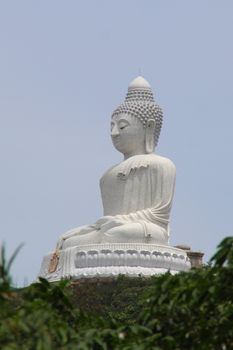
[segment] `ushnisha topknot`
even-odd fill
[[[122,113],[126,113],[136,117],[141,121],[145,128],[149,119],[155,119],[155,135],[154,133],[155,146],[157,146],[162,125],[163,117],[163,113],[161,108],[155,102],[152,90],[150,84],[141,76],[139,76],[131,82],[128,88],[128,91],[124,102],[113,112],[112,117]]]

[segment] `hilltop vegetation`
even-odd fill
[[[164,275],[147,279],[139,278],[129,278],[121,276],[116,280],[105,280],[87,281],[83,283],[72,283],[68,281],[62,281],[58,283],[49,283],[43,279],[24,289],[14,289],[11,285],[9,270],[14,257],[6,262],[4,249],[2,249],[0,271],[0,350],[87,350],[91,349],[146,350],[152,349],[157,350],[207,350],[220,349],[224,350],[233,349],[233,237],[228,237],[221,242],[209,265],[199,269],[194,269],[187,273],[183,273],[173,276],[168,273]]]

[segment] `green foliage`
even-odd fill
[[[1,292],[0,297],[3,296],[2,292],[6,292],[9,291],[9,290],[11,283],[10,271],[12,264],[21,248],[22,248],[23,244],[20,244],[16,249],[9,260],[9,261],[6,260],[5,247],[3,243],[1,246],[0,244],[0,294]]]
[[[213,262],[215,267],[221,267],[225,265],[230,266],[228,267],[233,267],[233,237],[226,237],[217,247],[218,249],[215,255],[211,258],[210,262]]]
[[[187,273],[181,273],[173,276],[168,273],[161,276],[146,279],[140,278],[128,278],[121,276],[116,280],[100,280],[71,283],[66,281],[62,281],[58,283],[49,283],[44,278],[24,289],[14,289],[10,287],[9,266],[5,258],[5,250],[1,260],[0,291],[0,348],[4,350],[48,350],[52,349],[65,350],[113,349],[122,350],[184,350],[222,350],[233,349],[233,237],[227,237],[220,244],[216,253],[211,260],[210,265],[201,269],[194,269]]]
[[[119,323],[128,324],[134,324],[145,303],[144,291],[151,286],[151,280],[148,278],[128,278],[122,275],[115,280],[103,279],[86,281],[83,283],[73,283],[71,286],[72,291],[71,298],[73,305],[84,312],[92,315],[100,316],[105,319],[109,320],[113,319]]]

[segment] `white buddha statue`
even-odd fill
[[[186,253],[180,249],[169,246],[169,220],[175,184],[175,165],[168,159],[153,153],[158,141],[162,124],[162,110],[155,102],[150,85],[143,77],[139,76],[129,86],[125,101],[113,112],[111,120],[111,136],[114,147],[123,154],[124,158],[121,162],[107,170],[100,180],[100,184],[104,214],[96,223],[72,229],[62,235],[58,241],[55,252],[45,257],[42,264],[40,275],[51,280],[56,280],[62,278],[73,278],[116,275],[122,273],[135,276],[139,274],[150,275],[164,272],[170,270],[175,272],[189,269],[189,263]]]
[[[162,123],[162,112],[159,106],[155,104],[150,85],[143,77],[138,77],[130,84],[125,101],[113,113],[111,123],[111,136],[114,147],[123,154],[124,160],[107,171],[100,180],[100,185],[104,210],[104,216],[94,224],[73,229],[62,235],[58,243],[58,249],[64,249],[75,246],[100,243],[123,243],[127,242],[168,244],[169,230],[169,218],[175,184],[175,165],[168,159],[154,154],[154,149],[157,144]]]

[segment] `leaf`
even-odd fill
[[[225,264],[227,264],[231,266],[233,265],[233,237],[227,237],[223,239],[217,247],[218,250],[217,251],[210,260],[210,264],[211,263],[213,262],[215,267],[221,267]]]
[[[10,269],[12,264],[19,252],[22,248],[24,245],[24,243],[21,243],[15,250],[9,260],[7,264],[7,270],[9,274]]]

